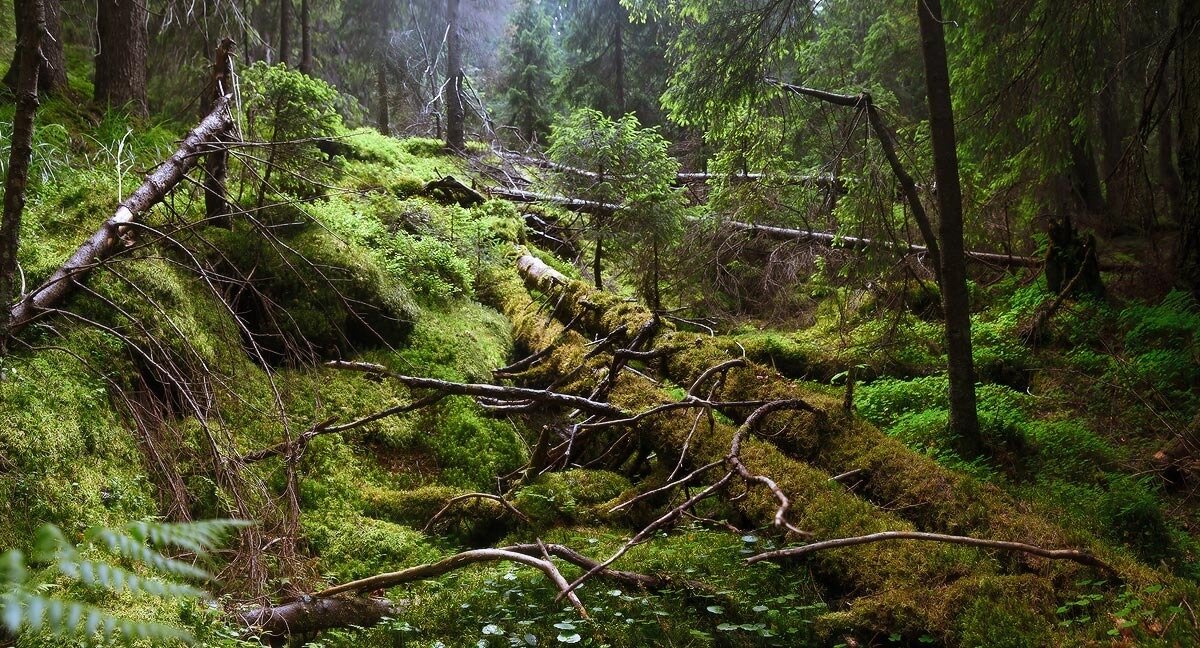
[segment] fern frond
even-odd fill
[[[113,553],[130,560],[147,566],[157,571],[177,577],[198,580],[207,580],[211,575],[206,571],[186,562],[165,557],[146,545],[145,541],[109,528],[96,528],[88,532],[87,537]]]
[[[153,578],[144,578],[124,568],[103,562],[83,559],[83,560],[59,561],[59,570],[66,576],[91,587],[97,587],[116,592],[142,593],[160,597],[200,598],[207,595],[203,591],[186,584],[170,582]]]
[[[24,581],[26,577],[25,559],[23,553],[18,550],[14,549],[6,552],[0,558],[0,584],[16,584]]]
[[[4,626],[10,634],[16,635],[24,631],[45,631],[58,636],[90,637],[99,631],[106,641],[119,635],[129,639],[149,639],[158,643],[171,641],[191,644],[195,640],[187,631],[161,623],[136,621],[120,618],[93,606],[78,602],[30,594],[17,589],[0,595],[0,602],[4,610],[3,616]]]
[[[248,526],[252,523],[239,520],[210,520],[181,523],[169,523],[146,521],[133,522],[125,526],[125,531],[132,537],[159,546],[171,546],[199,553],[204,553],[220,544],[229,533],[236,529]]]

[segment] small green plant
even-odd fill
[[[186,523],[134,522],[120,529],[94,528],[85,533],[81,544],[72,543],[56,525],[45,525],[38,530],[30,560],[19,549],[8,550],[0,559],[0,605],[3,609],[3,626],[12,635],[38,632],[60,637],[75,637],[92,643],[99,637],[102,641],[144,639],[165,642],[192,643],[192,636],[186,630],[172,625],[122,617],[76,599],[46,593],[58,585],[49,577],[56,576],[75,586],[115,594],[126,593],[164,599],[187,599],[207,597],[207,592],[187,583],[207,580],[211,576],[193,563],[165,556],[161,550],[170,548],[201,556],[219,545],[229,532],[247,524],[229,519]]]

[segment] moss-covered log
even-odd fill
[[[750,469],[771,475],[794,500],[792,522],[820,538],[838,538],[883,530],[925,530],[1088,551],[1115,567],[1126,581],[1145,584],[1170,578],[1095,540],[1031,513],[996,487],[941,467],[930,458],[914,452],[867,423],[845,415],[840,400],[808,389],[761,365],[749,361],[729,368],[710,399],[727,401],[805,399],[824,413],[780,413],[770,419],[771,441],[756,440],[744,452]],[[831,616],[852,624],[869,621],[891,628],[927,624],[926,629],[954,627],[943,615],[975,604],[970,598],[985,591],[1006,591],[1018,581],[1025,590],[1021,613],[1052,625],[1054,592],[1084,575],[1081,566],[1060,564],[1030,554],[997,556],[1002,563],[981,560],[975,550],[928,546],[902,548],[877,546],[878,552],[844,548],[813,559],[817,573],[845,590],[859,593],[850,609]],[[653,321],[653,314],[639,304],[567,279],[529,255],[521,255],[517,265],[526,284],[554,304],[553,317],[599,339],[618,331],[617,347]],[[706,370],[731,359],[728,349],[719,339],[662,328],[649,347],[662,352],[653,366],[674,384],[691,386]],[[690,445],[688,467],[719,459],[733,430],[719,424],[711,431],[688,438],[693,418],[684,412],[665,416],[640,428],[645,438],[667,462],[674,462],[685,442]],[[510,286],[501,305],[517,323],[519,339],[535,350],[561,335]],[[619,379],[612,401],[628,409],[651,406],[667,396],[633,375]],[[542,373],[565,372],[582,362],[585,353],[559,341],[559,349],[539,366]],[[749,518],[766,525],[772,505],[765,493],[756,493],[736,504]],[[829,476],[856,469],[857,498],[829,480]],[[605,364],[593,357],[590,372],[604,372]],[[885,506],[897,513],[885,513],[876,506]]]

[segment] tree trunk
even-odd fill
[[[1094,150],[1090,143],[1084,139],[1072,139],[1070,147],[1071,165],[1071,180],[1082,206],[1087,213],[1093,216],[1102,216],[1109,210],[1103,194],[1103,186],[1097,167]]]
[[[57,270],[41,285],[28,293],[10,309],[9,331],[12,335],[26,326],[47,309],[58,307],[91,270],[120,250],[125,236],[129,234],[129,224],[136,221],[137,217],[161,202],[166,196],[198,162],[205,147],[215,141],[234,125],[229,109],[230,96],[226,96],[219,101],[213,111],[188,134],[172,156],[146,176],[145,182],[117,207],[116,212]]]
[[[309,0],[301,0],[301,10],[300,14],[301,28],[301,57],[299,66],[299,70],[303,73],[311,76],[313,63],[312,58],[311,31]]]
[[[966,454],[978,453],[982,446],[976,409],[975,376],[972,356],[970,315],[963,236],[963,215],[954,124],[940,0],[916,0],[922,43],[940,218],[939,237],[941,260],[941,286],[945,319],[949,377],[950,424]]]
[[[0,221],[0,304],[6,308],[18,295],[18,252],[21,221],[31,158],[34,120],[38,104],[38,91],[41,56],[40,49],[46,25],[43,0],[27,0],[20,19],[25,21],[19,50],[16,103],[2,214]],[[6,353],[11,321],[7,311],[0,317],[0,353]]]
[[[95,76],[94,99],[98,104],[115,107],[126,107],[133,115],[147,116],[146,81],[146,62],[148,39],[146,24],[147,14],[145,3],[141,0],[98,0],[97,27],[98,41],[95,59]]]
[[[1179,212],[1182,194],[1181,182],[1179,172],[1175,159],[1175,110],[1167,108],[1158,127],[1157,146],[1159,174],[1168,205],[1168,212],[1174,214]],[[1165,105],[1168,99],[1168,90],[1165,83],[1160,90],[1160,99]],[[1147,231],[1151,230],[1155,223],[1147,223]]]
[[[447,123],[446,128],[447,146],[456,151],[465,150],[464,110],[461,91],[462,79],[461,36],[459,32],[459,10],[460,0],[447,0],[448,29],[447,38],[447,78],[445,86],[445,100],[447,108]]]
[[[38,93],[43,96],[56,93],[66,88],[68,84],[64,51],[61,33],[61,9],[59,0],[42,0],[45,26],[50,38],[43,39],[41,45],[43,59],[38,74]],[[25,26],[30,23],[29,18],[25,13],[32,10],[33,0],[14,0],[15,36],[16,45],[11,64],[3,80],[4,85],[15,91],[17,90],[21,51]]]
[[[280,63],[286,64],[290,64],[291,38],[291,25],[293,20],[292,11],[291,0],[280,0],[280,15],[278,59]]]
[[[1119,93],[1122,88],[1119,82],[1120,74],[1114,74],[1100,94],[1099,100],[1098,123],[1103,143],[1102,168],[1107,218],[1102,229],[1110,234],[1124,229],[1128,198],[1125,175],[1122,171],[1127,125],[1121,118],[1119,104]]]
[[[593,268],[592,266],[594,286],[598,289],[603,289],[602,272],[602,260],[603,236],[598,236],[596,241],[593,260]]]
[[[376,122],[377,128],[381,134],[390,136],[389,93],[389,82],[386,62],[381,58],[376,65],[376,85],[377,89],[376,110]]]
[[[617,17],[612,46],[614,50],[614,81],[615,85],[616,113],[613,117],[618,118],[623,117],[627,109],[625,74],[625,60],[623,31],[625,20],[624,9],[614,0],[615,13]]]
[[[228,167],[228,149],[222,146],[207,154],[205,160],[205,175],[203,184],[205,192],[205,215],[210,224],[228,228],[232,227],[226,193],[226,179]],[[230,81],[233,77],[234,42],[226,36],[221,42],[213,55],[213,67],[209,90],[206,94],[205,111],[210,111],[226,94],[231,88]],[[219,135],[214,138],[218,142],[224,142],[228,139],[223,135]]]
[[[1179,3],[1179,19],[1180,43],[1177,55],[1180,100],[1178,113],[1181,117],[1178,148],[1178,161],[1181,184],[1180,199],[1176,215],[1180,230],[1176,253],[1176,267],[1180,280],[1200,299],[1200,119],[1195,118],[1200,112],[1200,3],[1185,0]]]

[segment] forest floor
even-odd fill
[[[763,487],[736,480],[627,551],[613,567],[669,580],[647,589],[595,578],[577,590],[588,619],[535,570],[510,563],[484,564],[389,590],[396,612],[375,627],[326,630],[309,645],[712,645],[1179,646],[1200,643],[1194,605],[1200,568],[1194,467],[1182,456],[1156,457],[1186,435],[1200,406],[1200,310],[1181,292],[1148,303],[1121,297],[1071,302],[1053,318],[1047,338],[1036,346],[1021,338],[1022,327],[1053,294],[1030,272],[996,273],[973,283],[975,356],[987,457],[961,458],[947,429],[945,362],[936,310],[906,285],[883,282],[861,285],[816,273],[793,289],[805,306],[804,327],[764,319],[724,318],[712,330],[666,321],[647,338],[634,335],[651,317],[614,269],[610,292],[588,289],[569,260],[535,248],[525,216],[570,219],[565,211],[492,200],[466,208],[425,186],[449,174],[470,181],[474,168],[432,140],[387,138],[366,129],[344,132],[345,155],[295,164],[264,205],[254,204],[260,179],[247,171],[230,182],[249,215],[224,228],[200,223],[204,198],[193,188],[180,191],[146,223],[158,233],[95,273],[62,314],[34,327],[3,361],[0,385],[0,547],[30,548],[37,526],[50,521],[76,537],[89,527],[159,516],[200,519],[244,515],[258,522],[224,572],[220,605],[168,605],[129,595],[105,603],[131,616],[186,624],[207,645],[239,645],[246,636],[222,611],[437,560],[466,549],[545,541],[603,560],[661,514],[714,481],[719,472],[625,508],[616,507],[710,461],[723,461],[746,411],[708,408],[708,421],[689,409],[600,432],[559,466],[538,453],[581,418],[548,405],[509,415],[494,403],[459,395],[339,433],[314,433],[299,453],[248,460],[247,456],[330,422],[347,423],[426,395],[394,379],[327,366],[330,359],[379,364],[394,373],[460,383],[503,383],[596,397],[633,413],[682,398],[707,369],[744,357],[709,393],[709,401],[801,399],[817,411],[772,414],[770,432],[748,435],[741,456],[751,470],[771,477],[792,500],[787,521],[819,540],[886,530],[930,531],[1088,551],[1113,567],[1116,575],[1071,562],[960,546],[899,541],[832,550],[804,558],[746,564],[745,558],[804,540],[772,523],[777,503]],[[106,216],[143,171],[168,155],[179,129],[83,112],[70,100],[50,100],[39,111],[34,185],[22,232],[21,265],[30,280],[47,276]],[[566,284],[522,277],[516,261],[526,251],[558,270]],[[612,338],[624,323],[624,338],[660,355],[621,360]],[[502,379],[495,371],[545,349],[544,357]],[[853,414],[842,411],[847,371],[854,372]],[[478,498],[447,504],[470,492],[497,495],[508,503]],[[29,633],[17,645],[41,645],[50,640]],[[583,572],[562,562],[568,581]]]

